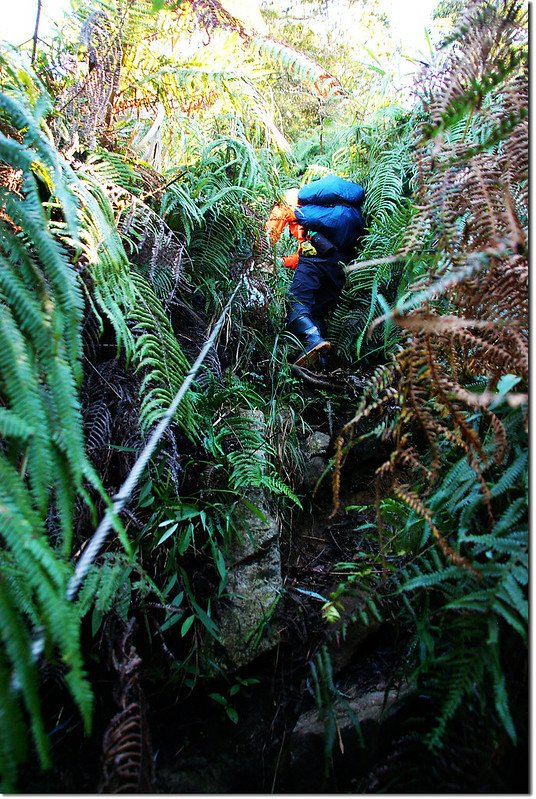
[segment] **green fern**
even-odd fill
[[[87,499],[87,484],[104,493],[85,452],[81,411],[78,394],[82,373],[81,331],[84,305],[81,279],[72,263],[83,250],[84,229],[81,223],[80,195],[85,188],[55,147],[43,117],[51,109],[51,101],[40,82],[14,56],[0,52],[3,93],[0,98],[3,121],[9,129],[19,132],[18,141],[0,132],[0,159],[7,168],[21,170],[20,191],[0,187],[0,204],[4,210],[0,223],[0,423],[4,445],[0,454],[0,533],[4,550],[0,560],[2,619],[2,642],[0,649],[3,693],[0,703],[19,734],[28,719],[41,764],[46,767],[50,763],[38,693],[37,669],[31,646],[42,640],[47,656],[57,655],[66,666],[65,681],[82,715],[86,729],[90,726],[92,696],[84,671],[80,646],[80,617],[75,606],[67,601],[66,589],[69,576],[75,502],[78,496]],[[24,752],[23,745],[2,735],[0,757],[6,788],[12,787],[16,769]]]
[[[89,154],[86,163],[86,168],[90,169],[91,173],[101,185],[107,184],[119,186],[134,194],[139,194],[142,185],[142,181],[139,172],[136,168],[135,164],[128,160],[125,156],[107,149],[101,146],[97,146],[93,152]]]
[[[344,96],[344,92],[340,83],[336,78],[327,74],[325,69],[303,53],[287,45],[272,39],[256,37],[252,41],[252,45],[258,52],[283,66],[303,81],[314,85],[319,95],[338,97]]]
[[[218,432],[211,443],[213,449],[221,455],[230,466],[229,481],[229,487],[234,491],[239,492],[246,487],[264,488],[275,494],[282,494],[298,505],[300,501],[291,489],[280,477],[274,463],[276,459],[276,453],[263,434],[262,427],[254,417],[248,416],[227,417],[223,428]],[[233,452],[224,453],[227,445],[236,447]]]
[[[182,181],[175,181],[168,186],[162,198],[160,209],[161,216],[168,221],[171,228],[183,233],[187,242],[191,241],[195,230],[201,227],[203,219],[201,210],[192,193],[195,188],[195,184],[188,173]]]
[[[426,550],[405,567],[395,580],[399,594],[412,596],[411,607],[423,607],[423,616],[416,632],[419,639],[427,637],[434,642],[427,656],[423,656],[415,674],[438,703],[437,722],[428,739],[429,746],[438,747],[444,738],[449,721],[458,713],[466,702],[475,701],[477,693],[485,706],[492,707],[511,740],[515,742],[516,735],[508,698],[509,689],[503,664],[509,648],[528,640],[528,550],[526,469],[527,455],[522,413],[510,410],[501,413],[503,424],[509,435],[510,449],[505,465],[488,467],[486,473],[490,487],[488,496],[483,490],[465,456],[453,461],[426,502],[443,534],[474,566],[475,573],[460,565],[445,565],[435,547]],[[495,437],[490,433],[484,440],[484,450],[492,454]],[[430,529],[420,543],[425,547],[430,543]],[[434,610],[432,623],[429,604]]]
[[[168,317],[165,313],[160,302],[145,279],[140,275],[133,272],[131,278],[135,293],[135,303],[130,313],[130,320],[135,323],[132,329],[136,342],[134,355],[138,370],[145,372],[140,388],[142,399],[140,414],[140,423],[143,429],[150,429],[169,407],[189,369],[189,365],[178,342]],[[196,437],[196,424],[191,401],[187,396],[177,411],[177,420],[188,435]]]
[[[128,364],[134,353],[134,339],[126,321],[129,311],[135,304],[135,292],[130,277],[129,262],[119,233],[116,228],[113,210],[105,190],[91,174],[80,171],[77,183],[77,192],[80,202],[78,214],[82,231],[82,253],[88,265],[91,284],[87,296],[99,320],[103,313],[114,329],[118,351],[122,351]]]
[[[387,132],[374,138],[372,127],[356,130],[364,141],[371,140],[365,158],[361,149],[359,171],[364,177],[355,176],[365,187],[364,215],[368,224],[360,243],[359,259],[350,265],[345,288],[330,325],[330,334],[337,342],[339,348],[347,358],[359,358],[381,351],[385,354],[391,350],[400,338],[393,325],[377,329],[369,341],[368,334],[370,323],[384,313],[387,301],[404,290],[410,271],[404,262],[392,263],[388,259],[396,254],[415,212],[414,207],[408,198],[412,169],[410,159],[410,125],[397,123]],[[368,266],[360,267],[360,261],[375,261]]]

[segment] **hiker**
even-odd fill
[[[364,199],[364,190],[362,186],[334,175],[328,175],[298,189],[285,192],[284,201],[275,205],[266,224],[266,228],[272,245],[278,241],[284,228],[288,225],[289,231],[298,241],[298,253],[283,258],[284,265],[295,270],[289,292],[288,329],[299,337],[303,344],[304,350],[293,363],[298,366],[318,363],[322,369],[327,367],[327,354],[332,345],[326,338],[326,317],[335,306],[341,294],[345,279],[344,267],[354,256],[354,249],[363,230],[363,222],[360,207]]]

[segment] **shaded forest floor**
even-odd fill
[[[232,700],[238,715],[238,724],[232,724],[221,708],[206,694],[195,691],[183,703],[159,708],[156,698],[150,699],[156,766],[156,790],[161,793],[413,793],[481,793],[524,792],[526,788],[526,759],[523,745],[497,751],[475,717],[475,730],[457,730],[458,746],[431,754],[423,740],[433,720],[426,696],[409,691],[404,676],[410,634],[386,620],[365,626],[351,614],[353,600],[345,598],[346,614],[349,620],[342,636],[341,624],[331,625],[323,620],[320,611],[321,602],[295,588],[328,596],[341,580],[334,564],[352,559],[357,547],[368,547],[366,539],[355,540],[359,512],[348,511],[342,518],[331,519],[331,496],[326,487],[293,527],[284,562],[286,596],[273,623],[278,627],[279,645],[240,671],[240,678],[259,681],[243,687]],[[315,701],[311,664],[324,647],[330,654],[334,691],[324,710],[324,720]],[[373,468],[371,464],[343,485],[343,503],[355,505],[374,501]],[[336,721],[332,751],[325,751],[331,710]],[[359,709],[361,724],[356,728],[352,722],[352,709]]]
[[[382,607],[382,622],[371,617],[365,625],[355,612],[360,594],[344,593],[340,621],[331,623],[322,618],[322,601],[339,587],[344,573],[336,564],[356,561],[356,552],[381,572],[376,536],[357,533],[356,529],[375,522],[373,510],[362,510],[375,501],[374,471],[387,454],[384,446],[354,452],[341,476],[341,512],[332,518],[333,503],[329,478],[305,499],[303,511],[296,513],[281,538],[284,595],[269,623],[279,643],[248,665],[190,690],[162,679],[161,657],[153,664],[141,631],[136,636],[136,645],[144,667],[143,699],[146,752],[154,771],[139,791],[165,794],[232,793],[502,793],[527,791],[525,745],[498,748],[474,716],[474,727],[455,730],[452,744],[433,754],[425,747],[424,737],[434,721],[427,697],[409,689],[405,679],[410,634],[390,617],[388,606]],[[88,665],[96,696],[95,719],[91,737],[85,737],[75,709],[58,702],[58,685],[51,671],[44,696],[57,720],[52,734],[54,767],[46,776],[31,765],[21,779],[22,793],[79,793],[114,792],[103,788],[103,745],[111,719],[117,711],[115,673],[98,662]],[[210,694],[228,697],[236,724]],[[329,674],[321,672],[322,652],[329,653]],[[322,706],[315,699],[314,666],[318,676]],[[151,678],[151,669],[161,672],[158,681]]]

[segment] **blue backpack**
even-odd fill
[[[320,232],[337,247],[342,250],[348,250],[354,245],[363,231],[363,219],[361,214],[360,207],[364,199],[364,190],[361,185],[344,179],[334,175],[329,175],[301,188],[298,193],[299,206],[295,210],[297,221],[308,230]]]

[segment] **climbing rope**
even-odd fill
[[[73,598],[102,546],[112,526],[113,517],[120,513],[130,497],[150,458],[161,438],[171,421],[180,403],[184,397],[215,340],[222,326],[227,313],[231,306],[245,278],[244,274],[232,294],[214,327],[208,339],[185,378],[168,409],[151,435],[147,443],[134,464],[130,472],[113,500],[112,507],[108,509],[90,541],[85,548],[68,583],[67,596],[69,600]]]
[[[113,520],[122,510],[132,493],[160,439],[170,423],[180,403],[184,397],[218,335],[227,314],[239,290],[247,275],[246,271],[242,276],[212,330],[210,335],[184,380],[168,409],[153,432],[112,502],[83,552],[68,583],[66,595],[69,602],[73,599],[101,548],[112,526]],[[44,631],[37,631],[31,646],[31,652],[34,660],[41,656],[45,642]],[[13,688],[21,688],[17,678],[13,676],[12,683]]]

